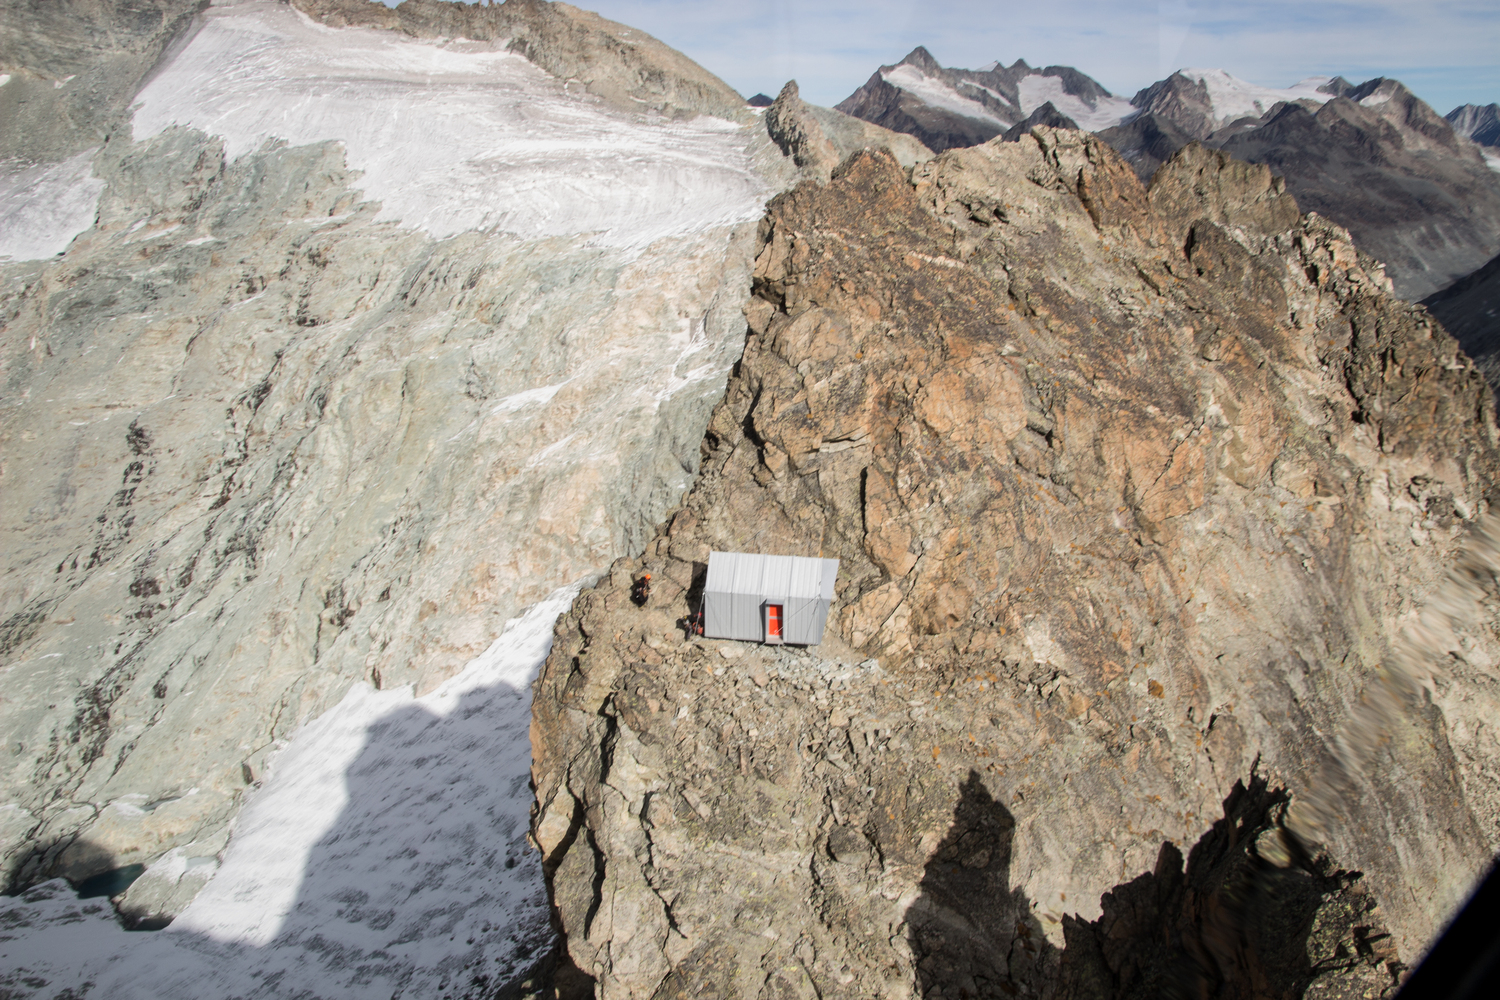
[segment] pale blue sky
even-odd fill
[[[787,79],[796,77],[806,100],[834,105],[863,83],[880,64],[894,62],[921,43],[944,65],[972,68],[993,60],[1072,65],[1126,98],[1180,66],[1220,68],[1258,85],[1285,87],[1306,76],[1342,74],[1356,83],[1377,75],[1398,78],[1443,114],[1459,104],[1500,102],[1500,0],[1370,0],[1363,2],[1300,0],[1001,0],[762,0],[732,4],[715,0],[583,0],[577,5],[646,31],[683,52],[748,96],[760,90],[773,96]]]

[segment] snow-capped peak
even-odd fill
[[[1011,123],[995,114],[980,103],[964,96],[941,79],[924,74],[913,65],[903,63],[888,69],[881,69],[881,76],[888,83],[919,98],[925,103],[966,117],[994,123],[1002,127],[1008,127]]]
[[[1266,88],[1237,78],[1221,69],[1184,68],[1177,71],[1179,75],[1202,84],[1207,91],[1214,119],[1226,123],[1245,117],[1261,117],[1277,103],[1301,100],[1311,100],[1321,104],[1335,96],[1320,89],[1334,79],[1326,76],[1310,76],[1285,89]]]

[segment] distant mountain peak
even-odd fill
[[[896,64],[881,67],[865,85],[836,107],[848,115],[916,136],[935,151],[987,141],[1019,124],[1059,124],[1091,130],[1113,126],[1137,113],[1127,100],[1116,97],[1092,78],[1069,66],[1050,66],[1038,71],[1021,58],[1008,67],[997,61],[977,70],[942,67],[925,47],[918,46]],[[1030,116],[1048,104],[1052,110],[1034,121]]]
[[[1500,147],[1500,104],[1492,103],[1486,106],[1466,104],[1456,108],[1445,116],[1456,132],[1485,147]]]
[[[924,46],[919,45],[899,61],[898,65],[911,65],[930,75],[940,73],[943,68]]]

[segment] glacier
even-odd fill
[[[1333,80],[1326,76],[1310,76],[1285,89],[1267,88],[1239,79],[1220,69],[1184,68],[1177,71],[1181,76],[1201,83],[1207,91],[1215,120],[1226,124],[1244,117],[1260,117],[1277,103],[1307,100],[1323,105],[1334,96],[1319,89]]]
[[[1098,131],[1120,124],[1140,112],[1128,100],[1114,96],[1103,97],[1093,106],[1077,96],[1066,92],[1061,78],[1031,73],[1017,82],[1021,110],[1028,116],[1037,108],[1050,101],[1058,111],[1072,119],[1085,131]]]
[[[380,217],[444,238],[466,231],[497,229],[527,238],[595,232],[601,246],[642,247],[663,236],[758,218],[768,193],[746,158],[740,125],[703,115],[688,121],[626,116],[586,100],[558,100],[566,86],[500,44],[454,40],[418,40],[375,28],[327,28],[293,7],[264,0],[212,6],[192,41],[140,91],[133,126],[137,141],[179,124],[224,138],[226,155],[233,159],[274,140],[301,145],[332,139],[344,143],[347,165],[361,172],[365,197],[382,203]]]
[[[941,81],[927,76],[917,68],[908,64],[900,64],[889,70],[881,70],[881,76],[887,82],[918,97],[927,104],[967,117],[990,122],[1003,129],[1011,124],[993,113],[978,102],[967,98]]]

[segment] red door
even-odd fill
[[[782,605],[768,605],[767,616],[767,631],[769,640],[781,641],[782,636]]]

